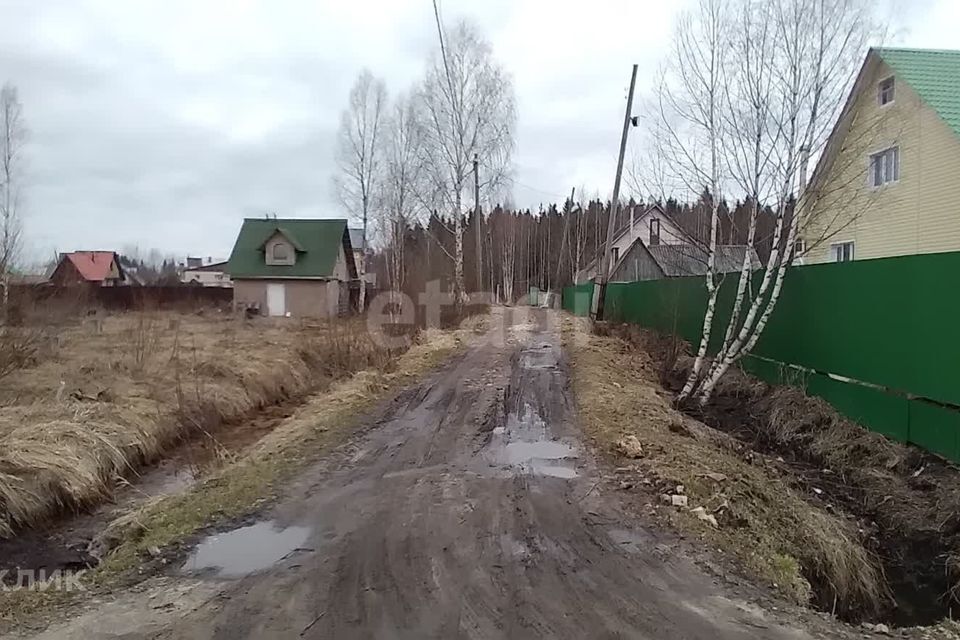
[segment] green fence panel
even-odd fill
[[[928,450],[936,452],[955,461],[960,461],[960,412],[919,400],[909,400],[909,441],[914,443]]]
[[[827,375],[799,369],[781,363],[747,355],[741,362],[742,368],[758,378],[772,384],[791,385],[802,389],[809,395],[822,398],[848,418],[874,431],[903,442],[910,442],[908,398],[863,385],[835,379]]]
[[[809,392],[825,398],[845,414],[876,431],[901,440],[907,440],[960,460],[960,414],[951,409],[905,399],[908,395],[931,399],[939,403],[960,405],[960,342],[952,338],[960,315],[960,302],[951,275],[960,272],[960,252],[952,252],[798,267],[788,270],[779,301],[753,353],[760,357],[742,364],[763,379],[783,382],[784,369],[763,359],[794,365],[818,372],[836,374],[890,389],[893,394],[867,386],[845,382],[816,373],[805,381]],[[635,323],[683,337],[693,345],[699,344],[707,294],[703,276],[607,285],[604,313],[609,320]],[[720,284],[710,351],[715,352],[730,317],[739,275],[729,273]],[[762,271],[750,279],[754,291],[760,286]]]
[[[563,309],[577,316],[585,317],[589,315],[594,286],[592,282],[562,288],[561,304]]]
[[[951,339],[960,311],[960,299],[948,274],[960,272],[960,253],[944,253],[792,268],[784,281],[783,292],[769,324],[755,351],[767,357],[845,376],[953,404],[960,404],[960,369],[952,364],[960,360],[960,341]]]
[[[776,307],[754,353],[760,356],[825,372],[829,372],[960,406],[960,366],[960,341],[950,339],[960,315],[960,301],[947,274],[960,272],[960,252],[795,267],[788,272]],[[607,285],[605,312],[610,320],[630,322],[675,333],[694,344],[699,343],[707,295],[703,277],[689,277]],[[711,345],[718,345],[731,313],[739,275],[728,274],[720,286]],[[762,274],[755,273],[751,283],[756,290]]]
[[[905,397],[888,393],[882,390],[858,384],[841,381],[822,374],[812,374],[807,380],[806,392],[824,399],[840,412],[852,420],[871,430],[902,442],[909,442],[909,414],[908,401]]]

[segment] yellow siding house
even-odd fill
[[[801,225],[797,253],[800,263],[842,261],[960,250],[960,51],[877,48],[869,51],[843,113],[835,126],[801,202]]]

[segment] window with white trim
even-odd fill
[[[854,241],[845,241],[831,244],[831,257],[834,262],[845,262],[854,260]]]
[[[284,242],[278,242],[273,245],[272,256],[275,261],[287,261],[289,258],[289,248]]]
[[[900,176],[899,147],[892,147],[870,155],[870,185],[873,187],[879,187],[889,183],[898,181]]]
[[[806,248],[804,239],[799,238],[795,240],[793,248],[793,256],[792,256],[794,264],[803,265],[803,257],[806,252]]]
[[[619,248],[617,247],[613,247],[612,250],[612,256],[614,265],[616,264],[619,258]]]
[[[878,85],[878,102],[880,106],[884,106],[893,102],[895,95],[895,79],[891,75],[891,77],[881,80]]]

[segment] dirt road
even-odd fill
[[[780,625],[773,617],[737,598],[682,554],[666,553],[665,539],[624,510],[616,492],[604,487],[597,464],[579,435],[559,336],[543,315],[492,334],[507,338],[477,345],[418,388],[410,391],[356,441],[308,472],[266,517],[270,520],[203,542],[178,575],[164,579],[163,593],[129,594],[70,624],[49,630],[49,637],[200,638],[645,638],[667,639],[809,638],[807,632]]]

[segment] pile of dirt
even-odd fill
[[[960,471],[957,467],[914,446],[895,442],[846,419],[822,399],[807,396],[800,388],[770,385],[734,368],[720,382],[707,406],[686,408],[689,415],[733,437],[751,454],[755,452],[775,459],[778,475],[813,506],[857,525],[854,541],[875,558],[882,570],[883,591],[890,595],[880,600],[878,613],[871,616],[841,601],[837,606],[847,619],[878,619],[897,625],[930,624],[947,617],[960,601]],[[635,327],[608,329],[638,348],[662,356],[657,366],[663,385],[676,393],[692,366],[692,359],[675,349],[676,341]],[[813,588],[814,602],[824,610],[833,610],[834,586],[817,578],[815,570],[805,565],[803,569]]]
[[[170,448],[195,437],[215,441],[218,432],[271,405],[303,397],[357,371],[369,368],[388,369],[405,346],[381,346],[370,336],[362,319],[315,323],[291,321],[283,323],[145,311],[94,318],[63,329],[57,337],[57,348],[46,357],[7,375],[0,391],[0,537],[10,537],[20,528],[38,525],[66,512],[82,510],[108,499],[117,483],[141,467],[160,459]]]

